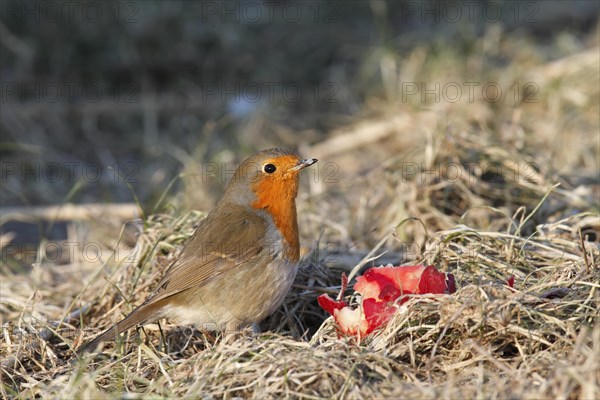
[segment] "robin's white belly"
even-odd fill
[[[232,270],[222,275],[220,279],[211,281],[189,294],[194,298],[187,304],[169,304],[165,306],[163,316],[173,320],[179,324],[194,324],[201,330],[235,330],[259,322],[271,314],[281,305],[293,282],[297,272],[298,264],[280,260],[276,260],[264,266],[243,266],[247,271],[238,271]]]

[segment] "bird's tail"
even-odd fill
[[[106,330],[91,341],[83,345],[77,350],[77,354],[80,355],[95,350],[100,343],[105,341],[114,339],[119,334],[129,329],[134,326],[154,321],[162,317],[158,312],[163,306],[162,302],[158,300],[158,302],[146,304],[142,304],[122,320]]]

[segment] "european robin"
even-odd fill
[[[282,303],[296,275],[299,258],[299,240],[295,199],[298,191],[300,171],[315,163],[317,159],[301,159],[289,150],[274,148],[261,151],[245,160],[237,169],[218,204],[204,219],[150,296],[130,314],[82,347],[79,352],[94,350],[100,342],[112,339],[120,333],[137,325],[149,323],[167,317],[181,324],[196,324],[200,330],[235,330],[257,323],[274,312]]]

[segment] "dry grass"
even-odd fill
[[[307,181],[299,201],[300,225],[306,252],[298,279],[281,309],[263,323],[264,333],[213,337],[165,323],[145,327],[105,346],[100,353],[76,359],[71,350],[140,304],[193,231],[203,213],[161,214],[147,218],[132,258],[107,257],[100,262],[56,265],[39,260],[29,275],[3,268],[1,313],[3,320],[1,376],[3,397],[29,398],[192,397],[257,398],[524,398],[596,399],[600,397],[600,260],[599,149],[591,134],[598,133],[598,74],[597,43],[592,42],[596,57],[588,52],[562,64],[526,61],[501,69],[481,68],[477,79],[504,82],[517,81],[534,69],[549,76],[540,87],[538,103],[500,104],[483,101],[431,104],[401,102],[393,92],[386,101],[375,101],[362,120],[333,134],[354,137],[372,121],[391,121],[375,142],[345,147],[343,154],[332,151],[320,163],[331,161],[339,165],[338,183]],[[415,299],[383,330],[359,343],[337,336],[332,319],[328,319],[315,302],[319,293],[338,293],[341,273],[348,272],[380,242],[383,262],[432,264],[455,275],[459,289],[454,295]],[[411,80],[429,82],[456,79],[479,61],[477,53],[462,60],[448,53],[430,57],[427,49],[416,49],[410,56],[384,63],[386,77],[413,70]],[[499,47],[507,59],[518,59],[526,44],[514,46],[507,42]],[[505,284],[509,275],[515,275],[514,290]],[[532,50],[530,58],[542,57]]]
[[[3,297],[3,312],[11,322],[4,325],[2,372],[5,395],[98,398],[124,392],[143,393],[170,397],[209,393],[216,397],[342,397],[357,398],[384,397],[436,398],[441,397],[597,398],[599,391],[600,322],[598,318],[600,249],[597,242],[583,239],[581,232],[597,235],[600,218],[597,213],[579,213],[541,227],[527,236],[513,233],[516,222],[508,218],[504,229],[487,231],[462,225],[432,234],[426,241],[420,262],[433,264],[456,275],[461,288],[455,295],[413,301],[406,312],[400,313],[386,329],[359,345],[346,338],[338,338],[331,319],[326,319],[315,303],[316,296],[324,291],[337,292],[341,268],[325,268],[337,255],[306,255],[300,276],[282,308],[264,324],[270,330],[260,336],[205,337],[198,333],[163,325],[164,338],[156,328],[147,328],[141,338],[132,331],[122,343],[105,345],[105,353],[74,360],[70,348],[118,319],[147,294],[201,216],[194,212],[181,217],[160,216],[151,218],[139,240],[140,264],[123,263],[109,267],[106,279],[92,279],[74,303],[74,308],[91,305],[81,323],[78,314],[57,327],[47,323],[73,312],[66,307],[65,291],[39,291],[27,299],[33,288],[13,280],[8,297]],[[515,291],[503,284],[510,273],[516,276]],[[497,213],[489,208],[490,218]]]

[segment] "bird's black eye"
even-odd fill
[[[276,171],[276,166],[272,164],[268,163],[270,164],[266,164],[263,169],[264,169],[265,172],[270,174]]]

